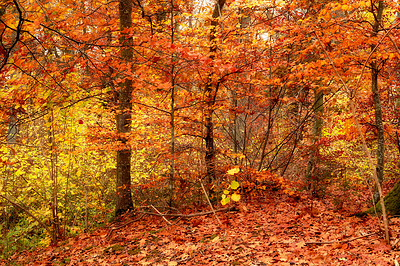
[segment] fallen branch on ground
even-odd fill
[[[235,206],[231,206],[231,207],[219,209],[215,209],[214,211],[210,211],[197,213],[189,214],[181,214],[177,213],[173,214],[164,214],[160,212],[154,213],[155,212],[137,211],[135,212],[141,214],[141,216],[134,220],[132,220],[119,226],[111,228],[106,237],[109,238],[114,231],[122,228],[130,224],[139,220],[145,215],[151,215],[160,216],[164,218],[165,220],[165,216],[171,217],[175,217],[188,218],[213,214],[216,212],[220,212],[225,211],[234,210]],[[169,224],[172,224],[169,222],[168,220]]]
[[[142,211],[137,211],[137,213],[145,214],[150,215],[161,216],[178,217],[189,218],[198,216],[202,216],[212,214],[214,214],[214,211],[216,212],[220,212],[225,211],[234,210],[234,206],[231,207],[219,209],[216,209],[213,211],[209,211],[197,213],[189,214],[177,214],[179,213],[173,214],[166,214],[150,212]]]
[[[199,181],[203,190],[204,193],[206,197],[208,203],[215,217],[220,225],[221,227],[222,225],[222,224],[219,218],[216,214],[216,212],[208,196],[204,186],[200,178]]]
[[[106,238],[109,238],[113,232],[113,231],[118,230],[128,225],[140,220],[145,214],[142,214],[141,216],[136,219],[132,220],[121,225],[116,227],[111,228],[109,232],[107,233]]]
[[[168,220],[165,218],[165,216],[152,205],[151,206],[158,214],[162,215],[162,218],[170,225],[172,225],[172,223]]]

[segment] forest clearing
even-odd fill
[[[130,265],[177,264],[206,265],[399,265],[400,181],[400,5],[397,1],[377,0],[86,0],[0,0],[0,259],[3,264],[20,265]]]

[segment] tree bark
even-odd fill
[[[171,76],[170,80],[171,84],[170,107],[170,152],[171,159],[170,164],[169,193],[169,205],[171,208],[173,201],[174,192],[175,172],[175,155],[176,151],[175,149],[176,143],[175,120],[175,116],[176,108],[175,104],[176,98],[175,73],[175,54],[171,54]],[[174,2],[175,1],[171,0],[170,5],[171,3],[171,14],[170,12],[171,20],[170,24],[171,28],[171,43],[173,44],[175,40],[175,29],[176,25],[174,23]],[[161,20],[161,18],[158,19]]]
[[[131,209],[133,209],[133,205],[131,191],[131,150],[127,142],[128,134],[130,131],[132,103],[132,81],[130,77],[126,77],[124,81],[119,85],[120,87],[118,93],[118,112],[116,118],[117,130],[121,147],[117,152],[116,200],[116,204],[115,215],[118,216]],[[132,46],[133,40],[131,36],[124,30],[132,27],[132,0],[120,0],[119,3],[120,29],[121,31],[119,40],[122,47],[121,50],[121,58],[129,65],[133,57],[133,50]]]
[[[319,151],[319,146],[317,143],[322,136],[323,120],[322,115],[323,117],[324,107],[323,105],[324,101],[324,95],[322,91],[317,92],[315,89],[314,95],[315,93],[314,100],[314,110],[315,116],[313,128],[313,146],[306,170],[306,178],[307,182],[311,185],[311,181],[315,178],[315,171],[317,167],[318,163]]]
[[[383,177],[384,171],[384,150],[385,146],[384,137],[384,131],[382,117],[381,104],[378,83],[378,77],[380,70],[377,63],[376,58],[372,58],[371,65],[371,88],[373,96],[375,115],[375,120],[378,138],[377,157],[376,171],[379,182],[382,188]],[[377,13],[375,17],[375,22],[373,26],[373,37],[377,36],[380,27],[380,23],[382,18],[383,13],[384,5],[383,1],[379,1]],[[379,191],[375,185],[375,191],[373,197],[374,204],[378,202],[379,198]],[[376,49],[376,45],[372,45],[371,48],[372,52]]]
[[[218,88],[219,84],[213,80],[213,74],[211,71],[208,76],[208,79],[204,89],[205,107],[204,113],[205,119],[204,125],[205,127],[205,137],[204,137],[206,149],[205,155],[206,173],[206,185],[210,185],[216,179],[215,164],[215,158],[216,154],[214,140],[214,125],[212,117],[215,109],[215,101]],[[209,56],[212,61],[215,59],[215,55],[217,51],[217,40],[216,36],[217,28],[219,24],[219,20],[221,13],[226,1],[224,0],[218,0],[214,8],[212,16],[211,25],[211,30],[209,38],[211,44],[209,52],[210,54]]]

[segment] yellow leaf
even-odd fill
[[[25,173],[20,167],[15,173],[16,176],[20,176],[24,174]]]
[[[224,205],[228,204],[230,201],[230,197],[226,197],[221,200],[221,204]]]
[[[241,197],[241,195],[236,193],[235,193],[231,195],[231,199],[234,201],[239,201]]]
[[[233,175],[240,172],[240,168],[238,167],[236,167],[227,171],[227,174],[232,175]]]
[[[230,185],[230,188],[235,190],[239,187],[239,183],[237,181],[233,180]]]
[[[219,241],[220,238],[221,237],[217,236],[211,240],[211,242],[216,243],[218,241]]]

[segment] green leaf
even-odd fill
[[[228,204],[230,201],[230,197],[226,197],[221,200],[221,204],[224,205]]]

